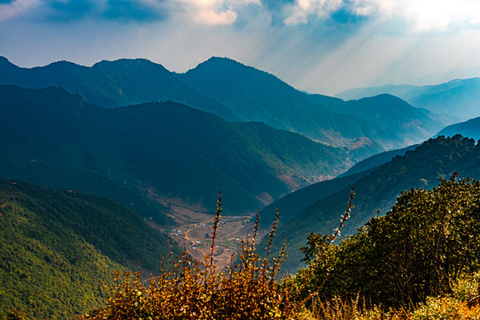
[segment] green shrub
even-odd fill
[[[461,274],[472,274],[479,269],[480,247],[480,182],[468,179],[456,181],[456,174],[449,180],[441,180],[441,184],[432,190],[414,189],[403,192],[387,215],[373,218],[353,236],[346,238],[337,245],[329,247],[324,253],[321,263],[313,263],[312,253],[325,246],[326,237],[314,234],[309,235],[308,247],[302,248],[310,264],[309,268],[300,270],[296,278],[297,284],[307,282],[307,291],[318,291],[321,298],[327,301],[337,296],[352,297],[359,294],[375,304],[382,304],[386,306],[407,306],[426,301],[428,296],[437,296],[452,293],[452,283],[458,279]],[[307,276],[314,268],[312,277]]]

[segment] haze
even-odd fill
[[[0,55],[7,57],[12,63],[25,67],[45,65],[58,60],[66,60],[85,65],[91,65],[101,60],[112,60],[122,58],[146,58],[161,64],[171,71],[184,72],[212,56],[228,57],[273,74],[300,90],[331,95],[350,88],[389,84],[434,84],[453,79],[479,76],[480,28],[480,2],[473,0],[441,1],[425,0],[41,0],[0,0]]]

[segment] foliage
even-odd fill
[[[278,210],[271,233],[266,237],[267,243],[266,257],[262,259],[255,252],[259,223],[259,212],[253,234],[242,241],[242,250],[236,266],[232,266],[220,271],[215,265],[215,240],[222,212],[220,196],[214,220],[210,255],[201,262],[194,261],[185,253],[174,263],[169,255],[167,265],[162,264],[160,275],[146,282],[137,271],[133,277],[130,272],[116,271],[113,282],[103,284],[108,293],[104,307],[91,309],[82,319],[270,319],[376,320],[480,319],[480,274],[479,269],[480,207],[480,182],[468,179],[457,180],[455,175],[449,180],[444,180],[432,190],[412,189],[403,192],[396,204],[385,216],[372,218],[356,235],[345,238],[338,245],[334,244],[352,209],[353,194],[339,225],[331,235],[309,234],[307,245],[302,250],[311,267],[299,271],[295,279],[279,280],[280,266],[285,258],[284,247],[278,258],[268,261],[279,218]],[[99,302],[102,296],[98,281],[93,294],[87,276],[98,275],[99,267],[105,280],[105,273],[112,269],[107,259],[95,252],[93,246],[83,244],[78,251],[71,240],[56,239],[36,223],[42,210],[30,209],[33,202],[44,202],[50,197],[47,189],[15,182],[6,182],[11,190],[19,189],[8,198],[2,193],[2,222],[8,222],[8,229],[15,229],[12,240],[5,236],[0,245],[8,246],[0,250],[4,256],[2,270],[10,270],[9,277],[1,277],[7,291],[0,294],[0,301],[6,309],[21,306],[20,310],[0,315],[0,319],[31,319],[30,315],[43,318],[66,318]],[[10,249],[16,241],[20,244],[16,257]],[[103,266],[88,266],[90,260],[102,262]],[[63,291],[67,289],[81,294],[69,296]],[[37,267],[39,256],[45,260],[41,268]],[[69,241],[70,247],[62,248],[57,245]],[[82,239],[75,235],[66,234],[80,243]],[[32,281],[34,273],[36,281],[46,288],[40,288]],[[54,288],[44,285],[49,281],[56,283]],[[38,238],[21,238],[27,233]],[[14,288],[15,295],[10,296],[9,288]],[[61,306],[53,313],[52,305]],[[43,195],[34,201],[32,195]],[[76,277],[65,281],[66,275]],[[17,262],[16,267],[11,267],[11,262]],[[30,195],[32,200],[21,199]],[[17,203],[27,203],[21,208]],[[18,283],[15,287],[7,281]],[[19,296],[29,298],[22,301]]]
[[[16,308],[20,315],[24,313],[39,319],[66,319],[99,305],[105,295],[100,279],[109,280],[114,270],[126,270],[130,267],[140,267],[146,270],[155,270],[161,263],[161,255],[168,255],[168,237],[152,229],[135,213],[107,199],[80,193],[54,190],[23,182],[0,179],[0,317],[2,312]],[[174,247],[174,252],[179,252],[178,247]]]
[[[448,320],[452,319],[467,320],[476,320],[480,319],[480,308],[470,308],[465,302],[461,302],[450,297],[442,297],[438,298],[428,297],[426,302],[421,304],[413,313],[411,317],[412,320]]]
[[[461,278],[452,284],[453,293],[434,297],[428,297],[426,301],[417,305],[410,310],[408,310],[403,307],[396,309],[391,308],[387,310],[381,305],[370,305],[365,299],[361,299],[358,295],[353,298],[337,298],[329,300],[323,300],[315,297],[309,310],[303,310],[301,314],[301,318],[307,320],[476,320],[480,319],[479,290],[479,285],[480,273],[463,274]]]
[[[368,222],[380,210],[382,214],[390,209],[394,204],[401,191],[413,188],[432,189],[437,183],[440,178],[449,178],[455,170],[460,173],[460,178],[465,178],[467,173],[472,179],[480,179],[480,144],[474,140],[457,135],[451,138],[439,137],[426,141],[413,151],[408,151],[402,156],[397,156],[390,161],[368,172],[354,182],[344,180],[344,186],[334,193],[315,201],[318,193],[313,192],[298,199],[304,203],[311,203],[308,207],[297,214],[288,224],[280,226],[278,232],[279,236],[272,246],[277,250],[283,245],[279,239],[288,238],[287,246],[288,258],[281,268],[292,273],[305,266],[299,263],[303,257],[298,248],[304,245],[305,235],[312,231],[316,233],[327,234],[336,227],[338,219],[334,213],[343,211],[345,195],[350,191],[351,185],[355,184],[355,212],[342,231],[344,235],[351,235],[356,233],[356,228]],[[328,189],[333,183],[323,185]],[[294,201],[298,198],[288,197]],[[311,191],[317,191],[311,186]],[[279,207],[284,211],[283,206]]]
[[[280,253],[279,257],[274,259],[273,265],[269,265],[268,258],[262,259],[254,253],[255,243],[258,233],[258,219],[252,237],[244,239],[238,265],[222,270],[217,270],[213,259],[215,238],[221,211],[221,200],[219,200],[213,227],[211,249],[210,256],[206,256],[202,263],[193,261],[184,253],[181,259],[173,265],[172,269],[164,267],[160,276],[151,279],[149,286],[143,286],[138,273],[131,280],[129,272],[121,276],[120,272],[116,272],[116,284],[110,288],[110,294],[103,308],[94,310],[85,315],[82,319],[296,319],[296,306],[288,288],[276,280],[281,263],[284,257],[284,252]],[[270,233],[270,239],[274,236],[275,226]]]
[[[480,247],[480,182],[468,179],[455,180],[456,174],[449,180],[441,180],[441,184],[432,190],[412,189],[403,192],[392,209],[384,216],[373,218],[353,236],[348,237],[339,244],[327,250],[320,264],[309,263],[315,275],[309,282],[308,286],[311,291],[319,290],[319,296],[327,300],[337,296],[350,296],[358,294],[375,304],[381,303],[387,306],[406,306],[425,301],[430,296],[444,295],[452,292],[452,283],[463,274],[470,274],[479,269]],[[324,247],[325,237],[311,233],[308,246],[303,248],[307,260],[311,260],[311,252]],[[310,271],[307,267],[299,272],[296,281],[301,283],[308,278],[304,275]]]
[[[449,136],[453,136],[459,134],[470,137],[477,140],[480,139],[480,117],[476,117],[467,121],[454,124],[446,127],[441,131],[437,134],[440,135]]]

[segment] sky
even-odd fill
[[[273,74],[297,89],[320,94],[333,95],[346,89],[391,84],[435,84],[454,79],[480,76],[480,0],[201,0],[0,0],[0,55],[21,67],[43,66],[58,60],[65,60],[88,66],[100,61],[124,58],[145,58],[163,65],[167,70],[183,73],[213,56],[228,57],[245,64]]]

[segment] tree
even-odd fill
[[[468,179],[456,180],[456,173],[448,180],[440,179],[440,184],[432,190],[412,189],[402,192],[396,203],[386,215],[374,217],[363,227],[358,229],[357,234],[342,240],[340,244],[326,251],[323,258],[324,263],[317,265],[309,287],[310,291],[318,290],[320,295],[326,298],[342,295],[355,295],[359,293],[374,302],[394,306],[425,301],[427,296],[434,296],[451,291],[451,283],[463,273],[472,273],[480,268],[480,182]],[[308,261],[312,261],[312,251],[326,238],[311,233],[307,247],[302,248]],[[299,271],[298,281],[302,281],[302,275],[307,275],[308,269]]]

